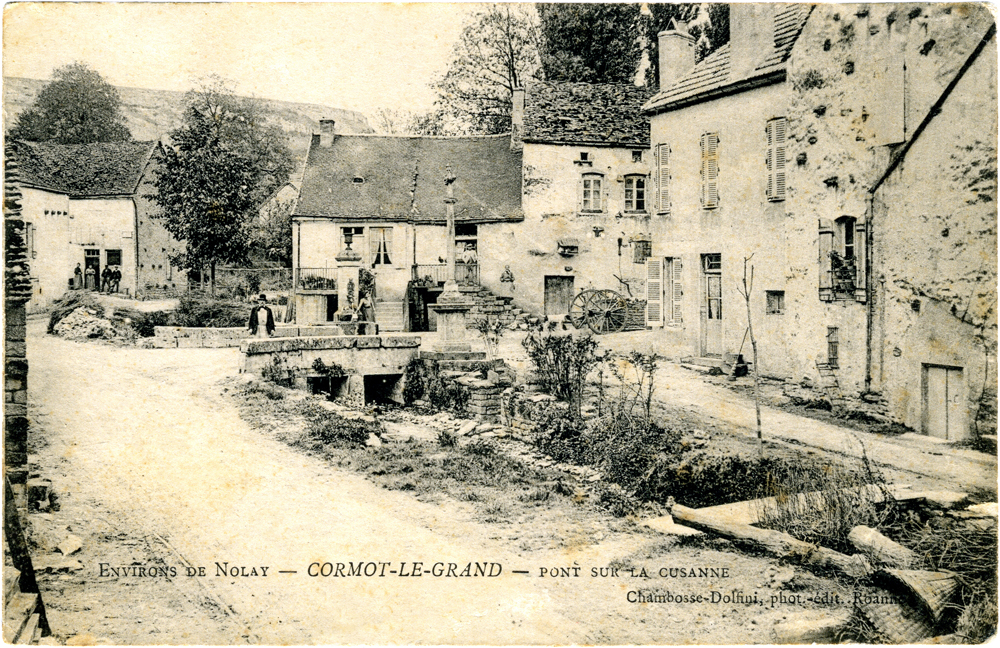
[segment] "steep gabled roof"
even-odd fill
[[[12,144],[17,155],[22,185],[63,193],[75,198],[106,196],[124,196],[134,194],[144,168],[157,146],[157,141],[148,141],[70,145],[41,142],[16,141]]]
[[[642,109],[650,113],[657,113],[706,100],[738,89],[741,85],[765,82],[769,79],[776,81],[783,80],[786,61],[809,16],[811,5],[803,4],[787,4],[776,6],[774,20],[774,37],[771,46],[760,63],[747,78],[733,78],[731,71],[731,48],[729,42],[701,61],[689,72],[669,87],[661,90],[644,105]]]
[[[630,147],[649,148],[649,119],[642,113],[642,106],[653,94],[651,89],[630,84],[598,84],[563,82],[532,82],[526,86],[523,142],[538,143]]]
[[[415,137],[356,135],[337,135],[331,145],[322,147],[318,136],[314,136],[308,155],[295,215],[305,217],[322,217],[350,220],[436,222],[445,220],[445,180],[448,165],[456,177],[454,189],[456,219],[468,222],[521,220],[521,151],[511,151],[509,135],[473,137]]]

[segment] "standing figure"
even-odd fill
[[[74,270],[73,285],[73,289],[78,290],[83,287],[83,272],[79,263],[77,263]]]
[[[90,290],[94,290],[98,288],[96,284],[96,271],[92,266],[88,266],[85,272],[85,285],[86,289]]]
[[[113,271],[111,273],[111,288],[114,293],[118,293],[120,281],[122,277],[120,266],[115,266]]]
[[[112,272],[110,266],[105,266],[101,273],[101,283],[100,292],[110,292],[111,282],[111,276]]]
[[[372,332],[372,328],[371,324],[375,322],[375,311],[371,299],[368,294],[359,292],[360,299],[358,305],[358,318],[360,322],[365,322],[365,333],[368,334]],[[361,326],[359,323],[358,332],[361,335]]]
[[[267,305],[267,299],[265,293],[259,296],[258,304],[252,308],[249,316],[248,327],[251,335],[260,338],[269,338],[275,329],[275,325],[272,311]]]

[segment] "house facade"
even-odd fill
[[[639,109],[651,94],[647,89],[625,84],[534,82],[515,92],[512,134],[523,148],[523,222],[491,230],[488,248],[504,250],[504,267],[509,266],[514,278],[514,296],[519,306],[554,319],[561,319],[567,312],[574,297],[586,288],[611,289],[638,299],[644,298],[645,250],[653,233],[651,217],[653,200],[650,175],[649,122]],[[502,292],[505,288],[496,284],[499,272],[484,273],[488,287]]]
[[[176,286],[181,280],[178,270],[170,266],[169,255],[178,251],[179,246],[153,217],[157,209],[148,195],[155,190],[152,181],[159,145],[155,142],[138,142],[65,145],[47,143],[13,142],[10,151],[18,159],[27,250],[31,273],[32,297],[28,304],[29,311],[43,310],[73,287],[75,266],[80,265],[82,280],[81,289],[99,289],[101,273],[107,267],[119,268],[122,274],[118,291],[125,295],[141,296],[146,289]]]
[[[457,278],[470,292],[478,289],[486,273],[500,275],[504,250],[491,246],[500,239],[495,229],[521,221],[521,152],[511,145],[510,135],[478,137],[411,137],[337,134],[332,120],[323,120],[320,134],[313,138],[293,216],[293,272],[297,322],[313,324],[337,320],[337,312],[350,305],[341,304],[343,291],[337,285],[338,255],[348,247],[359,255],[360,267],[373,274],[376,320],[386,330],[426,330],[434,315],[426,307],[434,302],[445,281],[448,237],[446,225],[446,177],[454,173]]]
[[[658,195],[669,196],[669,205],[659,204],[657,216],[671,225],[653,244],[653,256],[681,262],[681,316],[678,331],[664,333],[655,346],[702,358],[747,351],[748,308],[759,347],[758,370],[763,374],[824,386],[838,395],[876,403],[885,416],[928,434],[954,440],[973,432],[985,385],[995,384],[996,187],[995,48],[991,15],[979,5],[790,5],[732,5],[731,42],[694,66],[684,30],[672,29],[660,34],[660,55],[669,57],[659,93],[648,102]],[[744,273],[753,280],[748,307],[744,298]]]

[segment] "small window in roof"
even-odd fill
[[[363,177],[359,176],[355,176],[352,181],[355,184],[362,184],[366,181]]]

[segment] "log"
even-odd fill
[[[853,528],[848,535],[848,540],[859,550],[876,560],[886,565],[906,569],[918,563],[919,559],[915,552],[889,539],[874,529],[861,525]]]
[[[851,619],[852,611],[836,611],[834,612],[807,612],[801,613],[788,620],[777,623],[772,630],[772,641],[776,644],[804,644],[819,643],[824,644],[837,643],[840,632],[847,626]]]
[[[835,570],[853,578],[861,578],[871,574],[871,567],[866,558],[860,555],[848,556],[833,550],[800,540],[780,531],[761,529],[744,524],[737,523],[678,504],[674,504],[669,511],[676,523],[682,524],[727,538],[749,542],[778,557],[794,560],[804,565]]]

